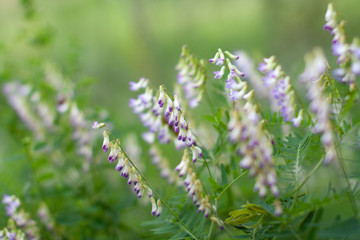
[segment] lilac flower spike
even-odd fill
[[[325,149],[325,155],[324,164],[328,164],[333,161],[336,157],[335,144],[332,130],[332,126],[330,120],[330,106],[326,97],[324,96],[322,82],[322,78],[326,70],[326,59],[321,49],[314,49],[313,51],[305,56],[305,60],[306,64],[304,72],[298,79],[305,84],[307,91],[307,97],[310,101],[310,109],[313,113],[316,124],[313,131],[321,134],[321,141]]]
[[[190,164],[191,158],[189,151],[185,149],[180,163],[175,170],[179,173],[179,177],[186,176],[184,181],[184,185],[189,194],[188,195],[199,210],[196,211],[204,213],[204,217],[207,218],[210,216],[210,220],[216,222],[221,229],[224,223],[220,219],[216,217],[216,210],[215,206],[211,204],[209,195],[207,195],[204,191],[203,185],[201,181],[197,176],[194,170],[192,165]]]
[[[297,107],[295,101],[295,93],[290,82],[290,77],[286,76],[282,69],[280,65],[277,64],[275,56],[272,56],[268,58],[264,58],[263,62],[259,64],[259,71],[266,74],[263,78],[264,87],[268,88],[271,93],[272,97],[271,101],[275,101],[279,107],[279,110],[284,121],[296,123],[292,126],[299,127],[304,113],[300,114],[300,110],[297,118],[295,120],[295,111]]]
[[[194,108],[198,106],[202,98],[202,93],[203,93],[206,81],[206,68],[205,61],[201,59],[200,60],[195,57],[190,52],[187,46],[183,46],[181,56],[179,62],[176,67],[176,69],[178,72],[177,78],[177,82],[182,88],[186,99],[190,108]],[[217,57],[213,61],[221,63],[220,59]]]
[[[242,79],[240,78],[245,76],[245,74],[238,70],[236,66],[231,63],[231,60],[238,60],[239,58],[240,57],[234,55],[227,51],[223,53],[221,49],[218,49],[218,51],[216,54],[214,58],[217,56],[224,56],[224,64],[219,71],[215,71],[214,74],[214,78],[217,79],[222,79],[224,74],[227,72],[228,73],[226,81],[226,85],[225,85],[229,92],[229,96],[233,101],[237,101],[241,99],[246,92],[247,90],[247,84],[246,82],[241,80]],[[216,62],[211,60],[213,60],[214,59],[210,59],[210,62]]]
[[[352,91],[355,87],[355,82],[356,76],[360,76],[360,65],[359,46],[360,46],[358,38],[354,38],[351,44],[347,42],[344,26],[345,26],[345,21],[338,22],[338,15],[334,8],[333,4],[329,3],[325,18],[326,23],[324,29],[330,32],[334,36],[332,42],[332,46],[331,48],[334,56],[336,56],[339,67],[333,71],[334,78],[343,83],[347,83]]]
[[[19,199],[14,196],[10,196],[4,193],[2,203],[7,206],[5,207],[7,216],[12,216],[17,210],[20,205],[20,203]]]

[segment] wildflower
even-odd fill
[[[12,216],[17,210],[20,205],[20,203],[19,199],[14,196],[10,196],[4,193],[2,203],[7,206],[5,207],[7,216]]]
[[[211,218],[215,216],[216,210],[215,206],[211,204],[209,195],[205,194],[203,189],[203,185],[200,179],[196,175],[193,168],[190,164],[190,155],[189,151],[185,148],[181,161],[175,169],[175,171],[179,172],[179,177],[186,176],[184,182],[183,182],[185,187],[188,192],[188,195],[192,200],[198,209],[197,212],[203,212],[205,218],[208,218],[211,214]],[[193,151],[197,151],[194,146],[191,148],[196,150]]]
[[[107,131],[104,131],[103,134],[104,139],[103,142],[102,148],[104,152],[107,152],[109,148],[110,143],[109,141],[109,137]]]
[[[143,78],[139,78],[141,79],[137,82],[129,82],[131,92],[132,91],[137,91],[142,88],[146,88],[148,84],[148,79]]]
[[[304,72],[300,75],[299,80],[305,84],[307,91],[307,96],[310,101],[310,110],[315,114],[314,119],[316,123],[313,131],[322,134],[321,141],[325,149],[325,157],[324,164],[328,164],[336,158],[335,149],[335,144],[334,144],[332,128],[329,117],[330,115],[330,107],[328,102],[323,93],[323,87],[321,84],[321,80],[325,72],[326,68],[323,67],[323,64],[319,64],[316,62],[327,62],[323,53],[320,49],[314,49],[312,53],[306,55],[305,60],[306,64]]]
[[[29,96],[31,92],[32,87],[28,85],[24,85],[16,81],[12,81],[14,82],[9,82],[4,84],[3,88],[3,92],[6,97],[8,102],[15,111],[21,120],[26,126],[30,131],[32,131],[37,139],[40,140],[44,139],[44,129],[40,119],[31,111],[32,107],[29,103]]]
[[[151,202],[155,201],[152,190],[144,180],[143,182],[141,175],[137,173],[135,166],[132,161],[128,158],[127,154],[123,151],[120,145],[120,140],[118,139],[110,141],[108,134],[104,131],[104,141],[110,150],[108,158],[109,162],[112,163],[116,160],[118,161],[115,167],[115,170],[120,173],[121,176],[127,180],[128,185],[134,185],[134,190],[136,193],[138,198],[141,198],[144,193],[147,193]],[[159,208],[159,202],[156,211],[157,215],[160,215],[161,211],[161,205]],[[151,213],[154,215],[154,205]]]
[[[162,211],[162,207],[160,199],[157,200],[157,205],[156,216],[159,217]]]
[[[211,216],[210,219],[212,221],[218,224],[218,225],[221,230],[224,230],[224,225],[222,221],[218,218],[214,216]]]
[[[214,74],[214,78],[217,79],[221,79],[225,72],[225,66],[224,66],[219,70],[221,71],[215,71]]]
[[[290,77],[286,76],[282,69],[280,65],[278,65],[276,61],[275,56],[271,56],[270,58],[264,58],[264,62],[260,63],[258,69],[262,72],[266,74],[264,78],[263,77],[264,86],[268,88],[271,92],[272,96],[272,101],[277,102],[281,115],[286,122],[295,122],[295,109],[297,108],[295,102],[295,93],[290,82]],[[293,126],[298,127],[294,124]],[[299,119],[296,120],[299,121]]]
[[[206,81],[206,71],[205,62],[194,57],[190,52],[187,46],[183,46],[179,62],[175,68],[178,72],[177,79],[177,83],[182,87],[184,94],[185,98],[187,101],[190,108],[194,108],[197,107],[202,98],[202,93],[203,93]],[[174,98],[174,104],[176,102]]]
[[[29,214],[25,212],[21,209],[19,209],[20,205],[20,200],[16,197],[14,195],[10,196],[4,193],[2,203],[7,206],[5,207],[7,215],[15,222],[17,226],[21,228],[24,232],[27,240],[28,239],[34,240],[39,239],[39,237],[38,230],[35,223],[31,218],[30,220]],[[16,233],[12,232],[7,232],[7,237],[10,239],[14,239],[17,235]]]
[[[157,210],[157,207],[154,197],[151,197],[150,200],[152,205],[152,209],[151,212],[154,217]]]
[[[117,142],[112,142],[108,145],[110,145],[110,152],[108,158],[109,162],[112,163],[116,160],[117,160],[118,156],[119,156],[121,151],[120,146],[119,140],[115,141]]]
[[[354,38],[351,44],[346,41],[346,36],[344,27],[345,23],[344,21],[338,22],[337,16],[338,16],[337,12],[334,10],[334,6],[330,3],[326,12],[325,17],[326,25],[325,23],[324,29],[329,31],[334,36],[332,42],[332,48],[333,55],[337,57],[337,63],[341,67],[333,71],[334,78],[343,83],[348,83],[351,91],[355,88],[355,82],[356,75],[360,75],[360,60],[358,52],[360,51],[355,50],[360,46],[358,38]]]
[[[293,119],[292,120],[293,126],[298,127],[299,127],[303,118],[303,112],[304,112],[302,108],[299,112],[297,117]]]

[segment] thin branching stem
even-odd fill
[[[244,175],[248,172],[246,171],[245,171],[237,177],[223,189],[223,191],[217,196],[216,201],[218,201],[221,197],[227,190],[228,189],[237,181]]]

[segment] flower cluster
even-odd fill
[[[73,132],[72,136],[75,141],[76,141],[77,147],[77,154],[86,158],[86,160],[83,164],[83,169],[84,171],[88,171],[91,162],[93,157],[93,153],[91,140],[92,140],[91,136],[86,129],[88,122],[85,118],[83,112],[79,110],[75,102],[73,102],[70,107],[70,124],[71,124],[73,128]]]
[[[152,163],[157,166],[160,172],[161,177],[168,179],[168,181],[170,184],[175,183],[179,184],[180,183],[179,179],[170,168],[169,165],[169,163],[167,159],[161,155],[160,150],[154,145],[152,145],[149,151],[149,153]]]
[[[360,75],[360,42],[358,38],[354,38],[352,43],[350,44],[346,42],[346,38],[344,26],[345,26],[345,21],[338,22],[337,17],[338,15],[334,8],[333,4],[329,3],[325,16],[326,24],[324,25],[324,29],[330,32],[334,37],[332,41],[332,50],[333,54],[337,57],[337,61],[340,66],[340,68],[335,69],[333,72],[335,78],[341,82],[348,83],[351,90],[355,88],[355,77]]]
[[[310,101],[310,110],[315,114],[315,118],[316,124],[314,128],[314,131],[321,134],[321,141],[325,149],[325,156],[324,163],[327,164],[334,160],[336,157],[336,153],[335,149],[334,138],[332,130],[332,126],[329,118],[331,106],[330,105],[327,98],[324,95],[324,88],[321,81],[323,76],[327,69],[327,62],[325,57],[321,49],[314,49],[314,51],[306,55],[305,58],[306,65],[304,71],[298,79],[305,84],[307,91],[307,96]]]
[[[225,86],[229,91],[229,95],[231,100],[235,101],[239,100],[244,96],[248,89],[248,83],[240,79],[246,75],[238,70],[236,66],[232,64],[230,60],[237,60],[240,58],[234,55],[227,51],[224,52],[219,48],[213,59],[209,59],[209,61],[217,66],[221,66],[220,70],[214,72],[214,79],[221,79],[227,71],[228,73]]]
[[[46,104],[40,100],[40,96],[38,92],[33,90],[32,86],[28,85],[21,84],[20,82],[14,81],[6,83],[3,87],[3,91],[10,105],[11,105],[18,115],[28,128],[28,129],[34,133],[35,137],[39,140],[43,140],[46,130],[43,125],[47,127],[51,131],[53,128],[54,114]]]
[[[267,99],[271,99],[271,106],[273,109],[273,105],[278,105],[275,103],[273,103],[273,99],[269,97],[269,93],[267,89],[263,84],[260,73],[256,70],[255,64],[254,60],[244,51],[240,50],[233,53],[240,58],[236,61],[234,61],[234,65],[242,72],[246,75],[242,78],[247,81],[255,91],[256,95],[258,98]]]
[[[223,224],[221,220],[216,216],[216,207],[211,204],[209,195],[204,192],[203,185],[201,181],[197,176],[191,164],[191,157],[189,151],[185,149],[180,163],[179,163],[175,169],[175,171],[179,172],[179,177],[185,176],[184,184],[186,189],[189,193],[189,196],[198,209],[198,212],[203,212],[205,217],[207,218],[211,215],[210,219],[218,224],[221,229],[223,229]]]
[[[127,155],[122,149],[120,145],[120,140],[118,139],[110,141],[109,136],[109,130],[104,130],[103,133],[104,140],[103,141],[102,148],[104,152],[109,152],[108,159],[110,163],[117,161],[115,168],[120,174],[123,178],[127,179],[127,182],[129,185],[134,184],[134,189],[139,199],[146,193],[149,197],[152,204],[152,215],[157,215],[158,217],[161,213],[162,209],[160,198],[156,203],[153,195],[153,191],[148,185],[142,178],[140,174],[138,174],[137,170]],[[105,127],[104,123],[93,122],[92,129],[96,129]]]
[[[55,223],[53,219],[51,218],[49,210],[45,203],[42,203],[39,208],[37,214],[41,222],[45,226],[47,230],[52,231],[53,231],[55,227]]]
[[[10,196],[5,194],[3,197],[2,203],[7,206],[5,207],[7,216],[16,223],[16,225],[24,231],[26,238],[27,239],[34,240],[39,239],[38,229],[34,221],[30,219],[29,214],[25,213],[24,211],[19,209],[20,205],[20,203],[19,199],[14,196]],[[12,232],[8,234],[7,233],[9,239],[16,239],[11,237],[16,237],[17,233],[16,232]]]
[[[276,184],[276,175],[274,167],[273,154],[272,139],[264,127],[264,122],[258,112],[259,110],[254,98],[254,90],[250,90],[246,82],[243,81],[239,78],[244,75],[235,66],[231,64],[230,59],[236,60],[239,58],[228,52],[222,53],[220,48],[214,58],[209,60],[217,65],[223,65],[225,60],[229,73],[226,82],[226,87],[230,89],[230,95],[234,103],[234,107],[230,114],[230,119],[228,123],[229,139],[233,144],[238,144],[237,153],[243,158],[240,162],[240,167],[250,170],[250,176],[256,177],[256,182],[254,190],[259,192],[260,197],[265,197],[268,188],[275,197],[279,197],[279,190]],[[219,74],[221,79],[226,70],[224,65],[219,72],[214,72],[216,79]],[[276,208],[275,214],[279,216],[282,212],[281,204],[275,204]]]
[[[2,230],[0,230],[0,240],[25,240],[26,238],[25,234],[19,229],[15,229],[17,228],[15,227],[10,226],[9,228],[5,228]]]
[[[280,109],[281,115],[286,122],[291,121],[295,127],[299,127],[303,117],[303,110],[300,110],[297,117],[295,118],[296,105],[295,102],[295,93],[291,84],[289,76],[286,75],[279,64],[276,61],[275,56],[270,56],[272,57],[262,59],[264,62],[260,63],[258,68],[260,72],[266,74],[263,78],[263,82],[264,86],[270,90],[274,101],[276,101]]]
[[[173,100],[165,91],[164,86],[160,86],[159,93],[158,101],[157,102],[159,107],[165,109],[164,117],[166,122],[169,126],[177,135],[177,140],[185,143],[187,147],[191,149],[192,153],[192,159],[195,164],[197,158],[203,158],[202,151],[197,145],[196,138],[193,134],[190,125],[187,121],[185,117],[185,113],[181,110],[179,102],[175,94]]]
[[[62,75],[61,71],[60,71],[52,64],[48,62],[44,64],[44,72],[46,83],[48,83],[53,90],[56,91],[56,108],[59,113],[63,113],[67,112],[71,104],[71,100],[73,99],[74,93],[74,88],[72,83]]]
[[[201,60],[198,59],[191,54],[187,46],[183,46],[179,62],[175,68],[178,72],[177,79],[177,83],[183,87],[184,94],[190,108],[194,108],[197,107],[202,98],[202,96],[206,81],[206,70],[205,61],[201,59]]]
[[[169,143],[172,138],[170,131],[177,135],[177,140],[181,142],[192,150],[194,163],[198,158],[202,158],[202,150],[197,146],[196,139],[192,132],[191,128],[186,119],[184,113],[180,107],[179,100],[175,94],[173,100],[165,91],[164,86],[160,86],[159,91],[157,94],[157,99],[153,94],[153,90],[145,84],[138,88],[146,88],[144,93],[140,94],[137,99],[130,99],[130,105],[135,113],[138,114],[144,126],[148,127],[149,131],[145,136],[143,134],[144,139],[151,143],[154,141],[154,136],[156,133],[160,143]],[[131,87],[137,83],[130,83]],[[142,79],[136,84],[138,84],[143,80]]]
[[[228,124],[229,134],[229,140],[238,145],[237,152],[242,158],[239,164],[243,169],[248,169],[251,177],[256,177],[256,183],[253,189],[258,192],[260,197],[264,197],[269,189],[275,197],[279,197],[279,190],[276,184],[277,180],[276,173],[274,168],[272,140],[269,133],[264,128],[264,121],[260,121],[260,117],[256,105],[251,103],[252,99],[250,99],[245,105],[240,102],[236,103],[230,114],[230,120]],[[275,214],[280,215],[282,211],[280,204]]]
[[[145,91],[138,95],[137,99],[130,99],[129,105],[133,110],[133,112],[137,114],[145,127],[147,127],[149,131],[143,134],[143,139],[150,144],[154,142],[156,133],[160,143],[170,143],[171,137],[169,129],[166,123],[164,123],[161,114],[164,110],[157,106],[157,100],[152,89],[148,85],[148,79],[142,78],[137,82],[130,82],[130,90],[134,91],[138,91],[144,89]]]

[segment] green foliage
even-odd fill
[[[204,195],[208,196],[214,210],[214,216],[225,222],[223,232],[216,221],[204,217],[179,179],[174,177],[174,183],[162,178],[148,156],[149,145],[140,140],[140,132],[144,129],[126,107],[129,95],[125,89],[128,79],[142,74],[142,68],[148,70],[154,78],[174,78],[175,72],[169,66],[177,61],[170,59],[174,52],[166,53],[169,58],[156,65],[160,57],[152,55],[153,49],[166,52],[162,47],[174,39],[160,39],[162,48],[153,43],[150,48],[141,40],[146,39],[151,41],[144,14],[134,15],[134,26],[121,26],[134,33],[116,36],[138,48],[136,53],[111,38],[106,41],[127,53],[119,60],[113,56],[117,54],[111,47],[105,51],[99,46],[99,55],[94,55],[94,49],[87,53],[97,40],[86,36],[81,39],[64,33],[62,28],[47,19],[43,9],[51,5],[37,6],[42,1],[20,0],[22,19],[14,15],[14,26],[0,42],[0,82],[3,89],[7,83],[17,83],[25,93],[21,106],[36,120],[29,123],[11,102],[9,95],[2,94],[0,104],[0,133],[2,141],[0,148],[0,198],[5,194],[15,195],[20,198],[22,206],[35,221],[40,230],[41,239],[262,239],[360,239],[360,226],[358,208],[360,201],[360,143],[359,126],[360,118],[358,89],[350,91],[348,86],[338,82],[328,73],[322,78],[325,95],[333,111],[330,115],[337,157],[337,161],[326,167],[322,165],[325,152],[320,134],[314,132],[315,119],[304,94],[296,86],[298,104],[305,110],[304,122],[296,129],[277,112],[272,111],[265,99],[256,96],[258,111],[268,138],[273,141],[273,156],[280,196],[268,194],[263,198],[253,191],[257,172],[241,169],[238,163],[246,157],[239,153],[237,146],[229,141],[229,125],[233,103],[228,96],[223,79],[212,79],[212,67],[208,66],[205,73],[205,63],[209,57],[209,46],[201,46],[206,53],[200,53],[205,59],[198,59],[186,48],[187,55],[195,59],[206,79],[201,87],[203,101],[197,109],[190,109],[186,115],[191,121],[204,157],[193,164],[194,172],[204,186]],[[121,140],[135,164],[144,174],[166,205],[162,205],[162,214],[158,217],[151,216],[150,206],[147,196],[138,199],[132,190],[108,162],[101,148],[101,134],[90,129],[93,120],[105,122]],[[161,146],[169,162],[167,167],[172,171],[180,162],[180,155],[171,144]],[[4,205],[0,205],[0,231],[5,228],[16,229],[16,223],[7,216]],[[89,18],[85,12],[93,6],[95,13],[103,3],[91,1],[78,16]],[[48,211],[48,220],[43,220],[38,214],[43,205]],[[281,205],[284,212],[279,216],[275,216],[277,204]],[[218,44],[212,27],[209,41]],[[138,3],[128,3],[134,9],[145,11]],[[62,11],[73,14],[66,6],[59,3]],[[107,81],[122,72],[116,81]],[[129,55],[141,55],[140,62],[134,57]],[[122,63],[126,66],[117,70],[113,70]],[[85,26],[94,25],[89,19]],[[66,16],[61,15],[61,20],[67,21]],[[45,122],[51,116],[51,125]],[[128,136],[136,141],[127,141]],[[100,30],[97,37],[103,37]],[[213,21],[216,17],[206,17]],[[217,3],[220,8],[223,3]]]

